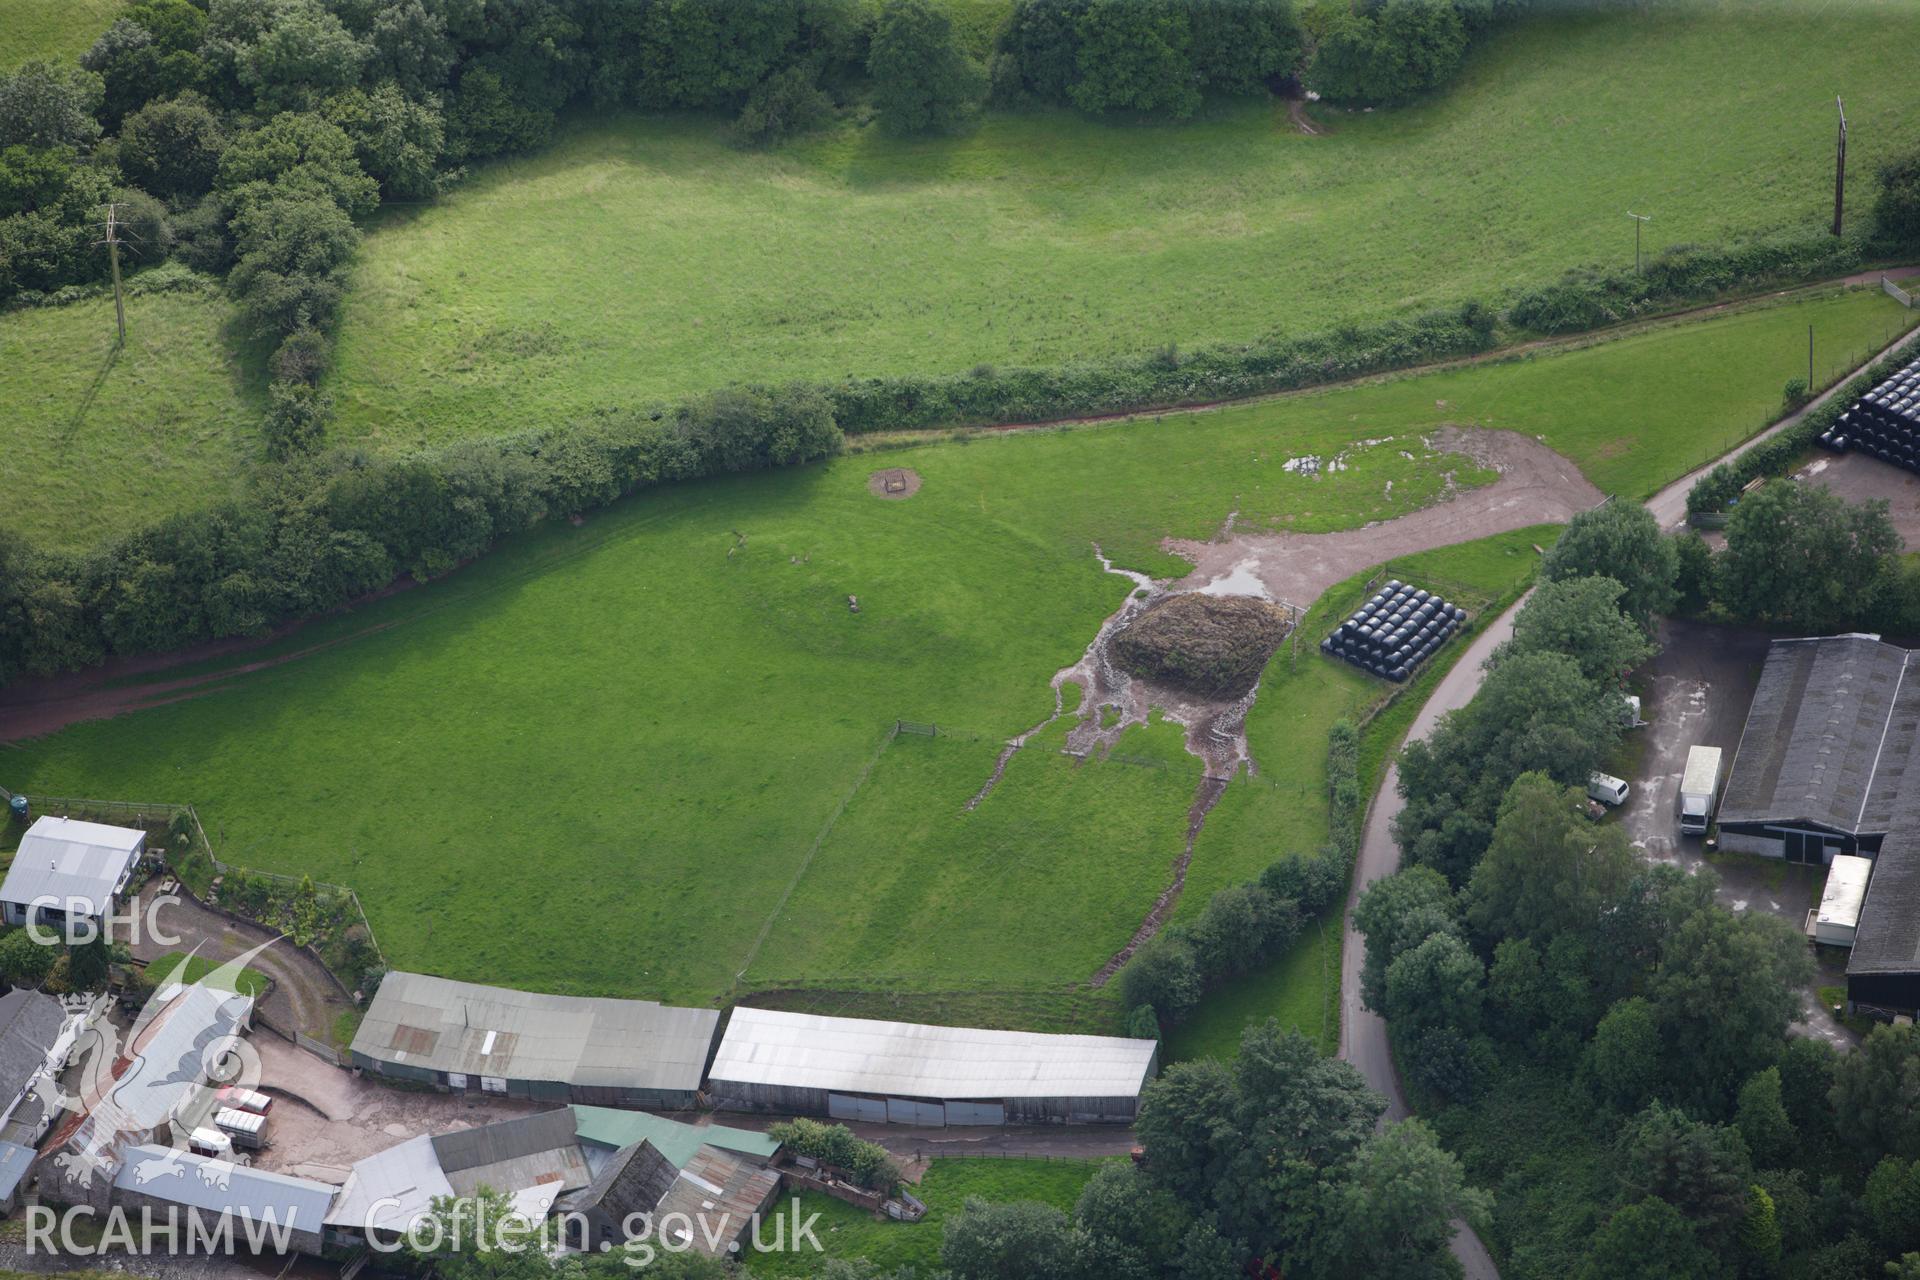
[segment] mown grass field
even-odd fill
[[[128,344],[117,351],[113,302],[108,298],[0,314],[0,443],[12,478],[0,516],[0,528],[27,533],[48,546],[81,550],[147,520],[224,496],[262,452],[260,424],[265,404],[261,381],[228,332],[232,306],[217,295],[155,294],[127,298]]]
[[[751,1274],[772,1276],[809,1275],[819,1271],[830,1258],[865,1258],[888,1270],[911,1265],[926,1274],[937,1269],[945,1222],[974,1195],[995,1203],[1032,1199],[1070,1213],[1101,1162],[1093,1160],[1002,1159],[984,1158],[935,1159],[913,1192],[929,1206],[927,1216],[913,1224],[879,1221],[852,1205],[810,1192],[797,1197],[802,1219],[815,1212],[821,1216],[815,1230],[823,1250],[746,1255],[746,1265]]]
[[[1634,212],[1651,214],[1649,248],[1824,225],[1831,206],[1833,94],[1847,97],[1856,220],[1864,214],[1874,164],[1920,137],[1920,83],[1910,73],[1920,8],[1887,0],[1825,4],[1610,6],[1605,14],[1544,14],[1489,38],[1448,92],[1416,107],[1370,113],[1323,111],[1329,135],[1300,136],[1278,102],[1226,104],[1187,124],[1096,121],[1065,112],[991,115],[974,134],[904,142],[855,126],[762,154],[730,148],[721,118],[583,119],[541,154],[485,167],[441,203],[387,213],[361,252],[331,387],[341,403],[340,437],[394,446],[546,421],[740,381],[965,370],[976,364],[1038,364],[1224,341],[1507,291],[1595,261],[1631,262]]]
[[[1686,325],[1571,353],[1188,415],[1069,430],[988,435],[669,489],[518,539],[456,575],[314,625],[265,655],[339,642],[285,665],[232,678],[209,696],[73,728],[0,754],[8,788],[51,794],[194,801],[227,861],[356,886],[391,963],[540,989],[709,1000],[733,990],[764,929],[770,942],[746,989],[863,969],[899,973],[934,1000],[965,992],[1026,992],[1048,1022],[1078,1014],[1049,1000],[1123,942],[1151,900],[1191,793],[1174,787],[1145,814],[1136,769],[1116,764],[1064,774],[1041,753],[1022,753],[1012,785],[946,833],[918,829],[888,794],[960,804],[991,767],[990,742],[896,746],[875,770],[885,785],[826,827],[896,719],[937,722],[995,739],[1039,723],[1053,707],[1048,678],[1076,658],[1130,586],[1099,568],[1092,547],[1157,576],[1185,570],[1160,539],[1209,536],[1231,510],[1240,526],[1326,531],[1400,514],[1460,460],[1432,457],[1417,435],[1435,421],[1493,419],[1589,456],[1639,423],[1637,452],[1594,460],[1598,475],[1676,473],[1753,427],[1781,380],[1762,336],[1804,329],[1805,314],[1883,324],[1876,296],[1864,293]],[[1237,820],[1232,798],[1208,823],[1189,883],[1194,900],[1292,848],[1309,847],[1325,810]],[[1324,729],[1341,700],[1296,723],[1280,697],[1256,713],[1256,759],[1322,768]],[[1286,460],[1387,436],[1351,469],[1314,478],[1285,470]],[[868,474],[898,464],[918,470],[924,487],[906,502],[873,497]],[[1125,860],[1073,832],[1104,804],[1139,820],[1139,831],[1100,829]],[[1017,891],[966,894],[969,861],[997,859]],[[782,916],[774,913],[817,841],[820,849]],[[1697,397],[1668,404],[1681,370]],[[1079,885],[1085,903],[1061,903],[1059,884]]]
[[[37,58],[65,61],[84,52],[127,6],[127,0],[0,0],[0,72],[10,71],[23,62]]]

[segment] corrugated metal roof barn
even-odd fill
[[[387,974],[353,1041],[353,1065],[390,1076],[527,1097],[597,1104],[670,1107],[690,1105],[698,1089],[719,1017],[718,1011],[667,1006],[650,1001],[545,995],[397,971]]]
[[[928,1125],[1132,1120],[1141,1089],[1157,1068],[1158,1043],[1152,1040],[959,1028],[817,1015],[741,1007],[734,1009],[711,1070],[709,1088],[718,1105]]]

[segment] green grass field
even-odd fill
[[[127,0],[0,0],[0,72],[6,72],[33,58],[67,61],[84,52],[127,6]]]
[[[0,528],[23,531],[56,548],[84,549],[150,519],[224,496],[261,452],[259,424],[265,407],[261,383],[228,333],[232,306],[217,295],[157,294],[127,298],[128,344],[116,352],[114,308],[109,298],[0,314],[0,442],[13,480],[0,513]]]
[[[147,978],[157,987],[171,980],[189,983],[199,982],[220,967],[220,962],[205,957],[184,952],[169,952],[152,961],[145,970]],[[264,994],[272,980],[264,973],[249,967],[241,970],[236,980],[224,984],[224,989],[231,989],[257,998]]]
[[[1017,757],[1011,783],[963,822],[956,811],[991,766],[991,744],[941,740],[893,746],[873,769],[880,784],[826,828],[896,719],[937,722],[996,739],[1038,723],[1053,706],[1047,679],[1078,656],[1129,587],[1097,565],[1092,547],[1159,575],[1183,570],[1160,539],[1209,536],[1231,510],[1241,528],[1339,529],[1401,513],[1459,461],[1431,456],[1416,435],[1439,420],[1481,421],[1543,433],[1602,477],[1637,486],[1685,469],[1756,426],[1782,379],[1773,343],[1805,328],[1880,327],[1888,301],[1865,291],[1659,330],[1569,353],[1128,424],[976,437],[677,487],[518,539],[456,575],[316,624],[266,654],[343,641],[290,664],[231,679],[210,696],[70,729],[3,754],[8,787],[40,793],[193,800],[229,862],[356,886],[392,963],[543,989],[709,1000],[731,990],[752,957],[747,990],[865,972],[900,975],[926,994],[1061,990],[1124,942],[1152,894],[1190,793],[1154,772],[1111,763],[1073,771],[1038,751]],[[1264,791],[1249,787],[1210,818],[1189,883],[1195,900],[1288,850],[1312,846],[1324,810],[1283,803],[1265,817],[1237,811]],[[1325,723],[1352,703],[1336,696],[1307,710],[1277,696],[1250,728],[1262,767],[1321,769]],[[1284,470],[1284,461],[1391,435],[1402,442],[1319,479]],[[925,486],[904,503],[871,496],[871,470],[913,466]],[[1013,890],[963,899],[975,868],[999,873]],[[1094,840],[1061,837],[1103,805],[1115,811]],[[917,797],[953,813],[948,830],[918,827]],[[1069,938],[1052,886],[1081,885]],[[911,938],[918,928],[955,940],[944,948]],[[576,910],[582,884],[598,890],[591,913]],[[818,843],[783,914],[774,913]]]
[[[396,445],[546,421],[738,381],[965,370],[977,363],[1032,364],[1229,340],[1510,290],[1594,261],[1631,262],[1629,209],[1650,214],[1649,247],[1823,225],[1830,209],[1834,93],[1846,94],[1857,217],[1863,215],[1873,165],[1920,136],[1920,83],[1910,73],[1920,8],[1887,0],[1820,4],[1613,6],[1604,15],[1544,15],[1490,38],[1449,91],[1422,105],[1370,114],[1324,111],[1330,135],[1299,136],[1275,102],[1228,104],[1189,124],[1105,123],[1063,112],[990,116],[977,132],[955,139],[900,141],[854,126],[765,154],[729,148],[723,119],[625,117],[578,122],[549,151],[484,168],[440,204],[387,213],[362,250],[330,385],[341,403],[340,437]]]
[[[1231,787],[1204,829],[1175,920],[1191,920],[1216,890],[1255,877],[1266,864],[1279,856],[1312,852],[1329,838],[1325,749],[1305,750],[1300,744],[1325,742],[1329,727],[1340,718],[1361,719],[1388,697],[1393,700],[1371,722],[1361,742],[1397,741],[1426,695],[1465,650],[1465,644],[1449,645],[1408,685],[1393,691],[1346,664],[1320,659],[1318,641],[1367,596],[1369,582],[1391,577],[1416,583],[1464,606],[1476,620],[1515,596],[1532,576],[1538,557],[1533,547],[1552,543],[1557,526],[1526,529],[1399,558],[1330,589],[1314,606],[1302,631],[1299,658],[1282,651],[1269,666],[1247,725],[1250,749],[1262,766],[1261,782]],[[1272,1016],[1305,1032],[1332,1053],[1338,1038],[1338,991],[1341,956],[1341,906],[1306,927],[1299,942],[1285,954],[1211,992],[1193,1017],[1168,1036],[1167,1060],[1234,1056],[1244,1027]],[[1370,795],[1378,783],[1363,752],[1361,793]]]
[[[802,1219],[815,1212],[821,1216],[815,1230],[823,1250],[746,1255],[747,1268],[752,1274],[774,1276],[815,1274],[829,1258],[866,1258],[888,1270],[911,1265],[925,1274],[937,1270],[944,1224],[972,1195],[997,1203],[1029,1199],[1049,1204],[1069,1214],[1101,1162],[1090,1160],[959,1158],[934,1160],[914,1193],[928,1205],[927,1216],[912,1224],[880,1220],[844,1202],[813,1193],[798,1195]]]

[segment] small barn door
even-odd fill
[[[946,1124],[953,1125],[1003,1126],[1006,1122],[1005,1107],[1002,1102],[966,1102],[950,1101],[945,1104]]]
[[[916,1101],[911,1099],[889,1098],[886,1103],[888,1122],[924,1126],[943,1126],[947,1123],[946,1112],[943,1104]]]
[[[885,1100],[840,1094],[828,1093],[828,1115],[833,1119],[885,1123],[889,1117]]]

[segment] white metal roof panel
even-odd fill
[[[990,1099],[1032,1097],[1133,1097],[1140,1092],[1154,1061],[1158,1043],[1151,1040],[961,1028],[858,1019],[741,1007],[735,1009],[710,1073],[713,1081],[943,1099]]]
[[[51,898],[64,910],[69,899],[88,903],[82,914],[102,915],[143,845],[146,832],[48,815],[40,817],[23,837],[0,889],[0,901],[24,905]]]
[[[131,1147],[114,1181],[115,1187],[214,1213],[230,1213],[245,1220],[263,1223],[270,1217],[275,1225],[318,1234],[337,1190],[331,1185],[156,1146]]]
[[[1816,919],[1817,923],[1850,927],[1857,925],[1866,896],[1874,865],[1872,859],[1846,855],[1836,855],[1832,861]]]
[[[374,1229],[402,1233],[430,1210],[433,1199],[456,1195],[437,1160],[430,1135],[421,1135],[355,1163],[347,1181],[325,1219],[328,1224],[362,1230]]]

